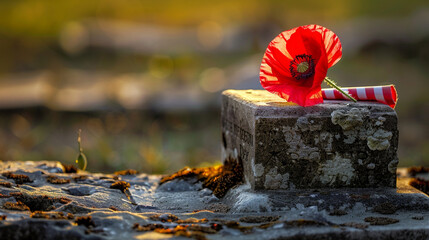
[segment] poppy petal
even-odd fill
[[[283,98],[287,101],[294,102],[302,106],[309,106],[321,103],[323,102],[321,88],[321,84],[326,76],[328,68],[332,66],[341,59],[342,52],[341,43],[336,35],[331,31],[323,27],[316,25],[307,25],[282,32],[269,44],[262,60],[260,72],[260,81],[262,86],[267,90]]]

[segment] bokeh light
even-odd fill
[[[344,87],[386,84],[395,84],[399,94],[397,109],[400,130],[399,151],[400,166],[429,165],[429,125],[428,65],[429,60],[429,2],[424,0],[394,1],[353,0],[349,1],[331,0],[321,1],[239,0],[235,1],[219,0],[214,2],[165,0],[161,2],[144,0],[119,1],[23,0],[24,1],[1,1],[0,39],[0,160],[55,160],[72,164],[78,153],[76,138],[78,129],[82,129],[82,142],[88,161],[88,170],[107,172],[128,168],[157,173],[173,172],[186,165],[195,166],[218,163],[220,159],[220,92],[225,89],[261,89],[258,76],[260,63],[267,44],[282,31],[301,25],[317,23],[333,30],[340,38],[343,45],[343,59],[329,71],[328,75]]]

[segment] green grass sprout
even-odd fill
[[[81,170],[85,170],[87,166],[87,158],[83,152],[83,149],[81,145],[81,130],[80,128],[78,132],[78,136],[77,140],[79,149],[79,154],[76,160],[75,161],[78,166]]]

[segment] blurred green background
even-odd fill
[[[151,173],[173,172],[186,165],[193,166],[209,165],[220,162],[220,91],[229,88],[242,89],[261,88],[258,79],[260,61],[269,42],[282,31],[305,24],[319,24],[331,29],[339,36],[343,46],[343,58],[327,74],[343,87],[385,84],[395,84],[400,95],[396,110],[399,117],[400,138],[399,157],[401,166],[429,165],[429,67],[429,2],[422,0],[394,1],[372,1],[368,0],[284,1],[241,0],[235,1],[152,1],[140,0],[118,1],[107,0],[81,1],[66,0],[58,1],[41,0],[23,1],[2,0],[0,4],[0,160],[56,160],[66,163],[73,163],[78,154],[77,135],[78,129],[82,129],[82,144],[89,161],[88,170],[106,172],[129,168]]]

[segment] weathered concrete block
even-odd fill
[[[396,168],[398,163],[397,152],[398,141],[397,118],[395,111],[386,105],[372,102],[326,101],[322,104],[310,107],[301,107],[292,103],[288,103],[275,95],[263,90],[228,90],[223,92],[222,109],[222,153],[223,159],[230,157],[240,158],[243,163],[245,177],[253,189],[288,189],[353,187],[360,188],[396,187]]]

